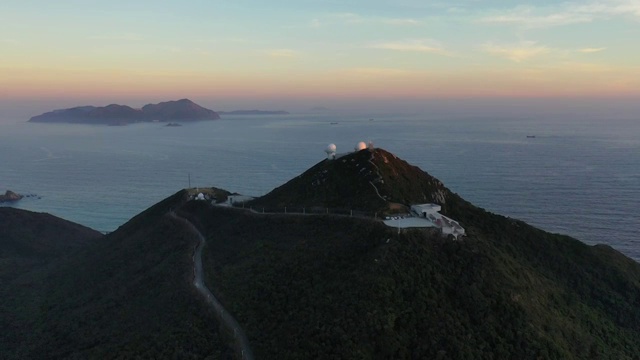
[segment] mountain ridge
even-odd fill
[[[256,358],[375,358],[379,359],[448,358],[487,359],[491,358],[634,359],[640,351],[640,310],[640,265],[606,245],[589,246],[571,237],[546,232],[518,220],[488,212],[462,199],[429,174],[382,149],[366,149],[319,162],[306,171],[243,208],[228,205],[229,191],[214,188],[182,190],[140,213],[114,231],[40,277],[47,278],[48,297],[34,300],[32,308],[46,312],[19,311],[26,324],[38,324],[35,333],[9,339],[11,354],[51,354],[61,357],[200,357],[229,355],[229,339],[215,329],[215,319],[191,287],[193,272],[191,261],[195,238],[168,214],[174,212],[191,223],[207,238],[202,257],[207,286],[245,330]],[[405,211],[413,202],[438,202],[445,214],[459,221],[467,231],[458,241],[429,229],[398,229],[384,225],[376,215],[356,217],[323,213],[260,213],[258,206],[352,207],[367,212],[393,213]],[[10,280],[8,287],[18,299],[27,290]],[[210,197],[201,201],[200,192]]]

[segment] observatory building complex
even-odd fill
[[[393,216],[387,216],[383,221],[387,226],[399,228],[438,228],[443,235],[453,235],[456,239],[460,236],[465,234],[465,229],[456,221],[441,214],[441,206],[433,203],[415,204],[411,205],[409,214]],[[337,148],[335,144],[331,143],[326,147],[325,152],[327,155],[327,160],[334,160],[348,154],[347,153],[337,154]],[[373,149],[373,143],[358,142],[354,148],[355,153],[367,149]],[[371,184],[375,189],[375,184]]]

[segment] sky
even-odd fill
[[[260,1],[238,0],[70,1],[0,0],[0,107],[35,105],[47,106],[102,105],[114,102],[136,105],[186,97],[220,110],[253,105],[265,107],[338,106],[359,101],[363,104],[451,101],[455,99],[483,100],[510,99],[517,101],[547,99],[557,101],[640,101],[640,0],[584,0],[580,2],[484,0],[435,1],[413,0],[282,0]]]

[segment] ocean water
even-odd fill
[[[333,113],[254,117],[230,117],[217,121],[193,123],[178,127],[166,127],[156,122],[118,127],[62,124],[31,124],[18,119],[0,119],[0,192],[8,189],[24,194],[35,194],[11,206],[49,213],[103,231],[113,230],[144,209],[187,186],[190,177],[192,186],[214,186],[249,195],[263,195],[325,158],[324,149],[328,143],[336,143],[339,152],[350,151],[358,141],[370,141],[430,173],[452,190],[473,203],[490,211],[523,220],[544,230],[571,235],[589,244],[606,243],[640,262],[640,240],[637,235],[640,225],[640,120],[563,118],[554,116],[523,118],[441,118],[425,115],[361,115]]]

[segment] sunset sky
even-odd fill
[[[35,99],[83,104],[132,99],[142,102],[186,97],[241,106],[242,99],[304,102],[361,99],[547,98],[613,98],[640,99],[640,0],[588,0],[577,2],[539,1],[486,1],[360,0],[182,1],[67,1],[3,1],[0,11],[0,98],[5,102]]]

